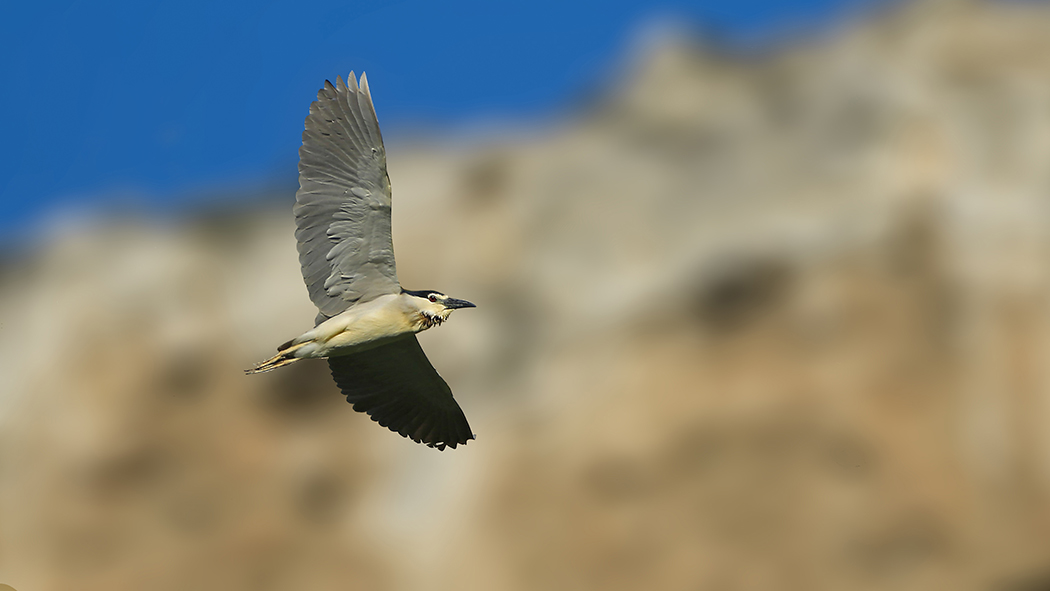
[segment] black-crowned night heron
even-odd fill
[[[299,186],[294,209],[299,259],[311,299],[319,310],[314,328],[278,347],[278,354],[245,373],[266,372],[306,358],[327,358],[333,377],[355,410],[368,413],[375,422],[413,440],[441,450],[475,438],[448,385],[430,364],[415,335],[447,320],[453,310],[475,305],[431,290],[411,291],[401,288],[396,273],[391,233],[391,191],[383,145],[365,74],[358,82],[352,71],[346,85],[339,77],[334,86],[327,80],[306,120],[299,166]]]

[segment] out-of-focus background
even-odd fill
[[[36,21],[3,25],[35,44],[5,52],[7,96],[3,192],[5,250],[0,262],[0,581],[22,591],[78,589],[358,589],[1043,590],[1050,581],[1050,4],[927,0],[888,5],[760,3],[668,9],[579,7],[533,16],[513,14],[466,41],[462,31],[413,4],[298,12],[273,4],[245,19],[202,11],[164,37],[170,13],[102,12],[108,26],[141,32],[130,42],[83,18],[90,4],[46,5]],[[309,102],[322,80],[366,68],[388,144],[399,277],[408,288],[435,288],[480,304],[420,338],[431,359],[453,388],[479,438],[463,448],[438,453],[399,437],[351,410],[318,360],[250,378],[240,372],[310,326],[314,313],[298,270],[291,217],[298,138]],[[198,79],[180,56],[205,53],[225,36],[253,41],[215,55]],[[301,31],[306,56],[263,34],[284,24]],[[128,55],[102,70],[90,68],[91,51]],[[78,62],[90,71],[39,71],[41,64]],[[170,81],[157,63],[183,66]]]

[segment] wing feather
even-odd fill
[[[453,448],[474,438],[465,416],[447,385],[430,363],[414,334],[382,346],[349,355],[329,357],[328,361],[335,381],[355,410],[369,414],[372,419],[387,428],[413,440],[442,450],[447,446]]]
[[[374,108],[364,75],[360,87],[352,71],[346,84],[340,76],[334,85],[327,80],[305,121],[299,167],[300,188],[297,193],[294,211],[300,264],[311,299],[319,310],[318,322],[341,313],[357,302],[400,291],[393,251],[390,220],[391,198],[384,148]]]

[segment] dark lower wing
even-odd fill
[[[379,424],[415,441],[442,450],[447,446],[453,448],[474,438],[464,414],[454,399],[451,390],[429,362],[415,335],[388,344],[350,355],[329,357],[328,361],[335,381],[356,411],[365,412]]]

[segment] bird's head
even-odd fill
[[[421,321],[425,329],[437,325],[447,320],[452,311],[459,308],[471,308],[477,306],[469,301],[452,298],[440,292],[429,290],[414,291],[402,290],[402,295],[407,296],[408,300],[421,316]]]

